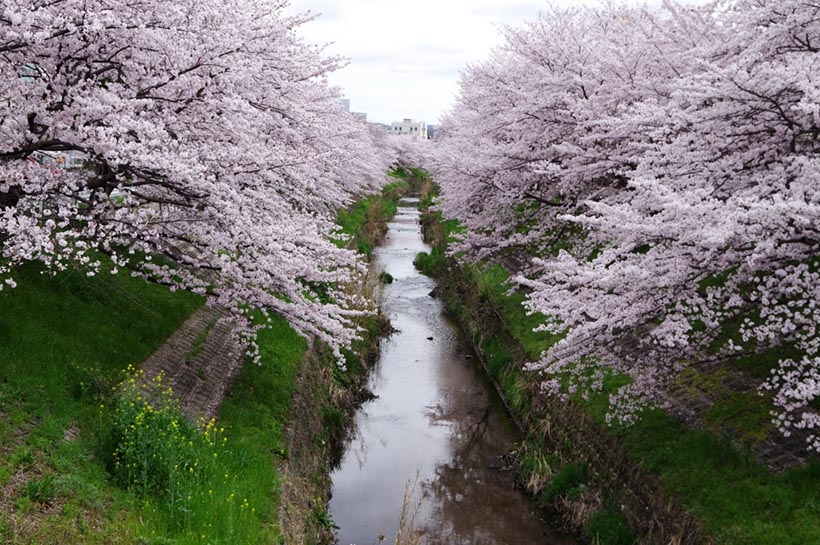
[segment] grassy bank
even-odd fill
[[[175,293],[124,274],[88,276],[73,270],[53,276],[42,275],[36,266],[27,266],[16,273],[17,289],[0,291],[0,488],[0,541],[11,543],[235,544],[287,542],[280,515],[285,485],[282,468],[294,461],[288,423],[305,416],[293,413],[294,396],[310,352],[307,342],[278,317],[258,336],[262,365],[246,365],[236,378],[214,422],[187,423],[161,379],[146,392],[135,369],[203,303],[201,298],[182,292]],[[340,390],[356,383],[354,374],[367,368],[358,356],[378,344],[374,336],[384,332],[383,321],[378,316],[362,322],[368,333],[350,354],[348,371],[339,371],[331,357],[319,350],[313,360],[317,373],[330,378],[329,386],[308,401],[321,423],[309,439],[322,459],[305,472],[290,474],[295,480],[312,478],[308,473],[326,471],[330,445],[344,424],[343,407],[336,407]],[[405,184],[399,182],[340,218],[342,230],[370,246],[359,246],[367,253],[378,240],[371,237],[395,211],[395,199]],[[307,519],[306,526],[330,528],[324,509],[326,495],[310,500],[307,510],[301,497],[297,516]]]
[[[604,420],[607,402],[606,393],[585,400],[575,396],[570,407],[540,398],[535,378],[519,371],[522,364],[535,358],[558,338],[531,330],[543,317],[528,317],[521,305],[523,294],[508,294],[507,273],[498,263],[483,267],[459,267],[446,257],[446,244],[458,225],[454,222],[443,222],[435,214],[427,213],[425,230],[433,245],[432,253],[420,255],[416,263],[422,271],[437,277],[447,305],[461,321],[483,355],[490,375],[502,390],[514,415],[529,428],[528,442],[520,451],[522,478],[546,508],[558,509],[567,515],[568,523],[583,528],[589,540],[605,544],[629,544],[638,539],[626,523],[627,517],[644,536],[650,528],[640,523],[641,513],[623,511],[621,507],[653,502],[649,492],[640,502],[624,494],[624,487],[652,489],[657,482],[658,490],[691,513],[702,526],[702,538],[690,537],[692,543],[707,539],[720,544],[774,545],[820,543],[820,464],[816,461],[778,476],[756,462],[749,453],[738,451],[725,436],[711,429],[690,429],[677,419],[660,411],[646,412],[640,422],[632,427],[608,427]],[[633,467],[643,475],[638,479],[630,477]],[[588,430],[556,430],[560,425]],[[600,453],[611,446],[620,454]],[[611,376],[610,390],[620,379]]]
[[[123,378],[128,365],[138,365],[172,333],[202,301],[198,297],[169,291],[122,274],[89,277],[75,270],[48,277],[32,264],[16,272],[17,289],[0,292],[0,419],[0,536],[9,543],[134,543],[140,525],[135,497],[112,484],[98,455],[105,424],[111,416],[110,400],[113,386]]]
[[[408,191],[409,185],[407,181],[400,179],[385,186],[381,194],[367,197],[361,199],[348,209],[340,211],[336,222],[341,226],[338,233],[344,236],[333,241],[341,248],[349,244],[356,248],[359,253],[370,256],[375,246],[379,244],[386,231],[385,220],[393,217],[397,211],[397,200]],[[397,178],[396,171],[391,171],[392,176]]]
[[[47,277],[31,266],[17,274],[18,289],[0,295],[0,336],[4,349],[0,358],[0,481],[0,535],[7,543],[278,543],[276,463],[284,457],[282,434],[296,375],[307,345],[281,318],[275,318],[271,328],[259,335],[263,365],[246,366],[222,407],[218,424],[187,424],[174,401],[152,399],[150,409],[139,402],[140,391],[117,386],[134,375],[127,368],[141,364],[202,302],[198,297],[177,293],[122,275],[89,278],[75,271]]]
[[[358,406],[369,394],[364,388],[369,370],[377,357],[381,339],[390,332],[389,319],[379,311],[375,314],[358,317],[355,321],[361,335],[349,350],[344,351],[345,365],[340,367],[329,351],[321,346],[313,346],[307,352],[291,387],[294,394],[290,399],[288,426],[276,430],[282,434],[282,462],[279,467],[278,512],[282,543],[297,545],[332,543],[334,525],[327,511],[331,485],[329,474],[347,432],[349,421]],[[396,214],[398,199],[409,189],[405,181],[387,185],[381,194],[362,199],[349,209],[339,214],[340,231],[350,238],[336,240],[337,245],[355,248],[367,258],[382,240],[387,229],[386,223]],[[344,287],[369,301],[378,302],[379,278],[370,273],[362,282]]]
[[[140,365],[202,302],[199,298],[157,287],[123,275],[92,279],[71,271],[54,277],[42,276],[34,266],[17,274],[18,289],[0,295],[0,336],[4,349],[0,358],[0,484],[2,488],[0,535],[8,543],[278,543],[276,460],[285,457],[282,434],[297,373],[308,345],[279,317],[258,337],[263,364],[245,366],[221,409],[218,426],[187,424],[173,401],[152,399],[150,410],[139,402],[138,391],[128,390],[120,397],[119,381],[130,381],[128,367]]]

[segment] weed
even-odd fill
[[[796,468],[783,475],[775,475],[735,449],[728,440],[713,432],[689,429],[679,420],[660,411],[647,411],[635,426],[607,431],[616,434],[628,455],[642,468],[660,477],[666,490],[703,523],[707,536],[717,544],[782,545],[820,542],[820,525],[816,514],[820,511],[820,463],[814,460],[804,468]],[[522,303],[525,297],[522,293],[509,293],[505,272],[497,265],[479,270],[474,267],[461,268],[453,261],[445,258],[446,248],[455,231],[434,212],[424,215],[425,230],[434,252],[417,257],[417,265],[422,272],[438,276],[448,306],[468,324],[477,327],[473,335],[484,352],[492,373],[496,376],[519,416],[527,416],[527,404],[521,397],[533,397],[520,383],[537,385],[537,378],[521,373],[517,368],[521,361],[531,361],[560,338],[531,330],[547,317],[527,315]],[[729,391],[706,417],[714,424],[731,427],[757,440],[770,429],[763,400],[754,394],[732,395]],[[602,393],[592,393],[585,401],[579,394],[572,400],[606,431],[605,415],[609,406],[609,394],[624,383],[624,377],[610,375],[605,378]],[[723,389],[716,377],[687,377],[683,381],[705,390]],[[736,364],[745,368],[757,365],[762,376],[769,372],[771,356],[764,354]],[[553,481],[556,488],[572,495],[580,488],[571,485],[578,478],[565,475]],[[486,305],[495,312],[490,320],[475,318],[486,315]],[[524,348],[526,359],[506,356]],[[435,186],[427,190],[430,203],[435,195]],[[481,292],[482,300],[471,295]]]
[[[368,256],[372,255],[373,251],[373,245],[365,241],[359,241],[357,244],[357,252],[363,255],[367,255]]]
[[[34,478],[28,481],[21,491],[22,495],[33,502],[39,504],[46,504],[55,499],[57,492],[54,475],[48,475],[40,479]]]
[[[343,435],[346,425],[346,419],[344,414],[336,407],[326,405],[322,407],[322,416],[324,429],[329,437],[334,438],[339,438]]]
[[[11,467],[24,469],[29,467],[34,464],[35,460],[33,450],[28,446],[19,446],[12,454],[9,460]]]
[[[603,510],[594,513],[590,516],[585,529],[585,534],[592,544],[597,545],[633,545],[637,542],[637,538],[621,509],[616,506],[610,505]]]
[[[215,420],[207,422],[201,419],[198,426],[191,425],[184,417],[171,389],[163,387],[161,374],[146,387],[139,374],[125,381],[116,405],[106,446],[114,449],[106,455],[109,470],[116,483],[145,499],[145,507],[170,533],[206,535],[214,543],[250,542],[255,510],[236,484],[241,460],[229,447],[224,427],[218,427]],[[212,521],[220,521],[215,527]]]
[[[529,442],[525,442],[520,448],[518,452],[518,466],[519,478],[525,485],[528,491],[534,494],[538,494],[545,488],[552,478],[554,474],[555,460],[547,452],[546,448],[542,445]]]
[[[430,253],[423,252],[418,254],[415,260],[415,266],[423,274],[433,277],[437,277],[444,273],[446,260],[444,252],[441,248],[433,247]]]
[[[586,466],[578,464],[568,463],[561,467],[559,471],[552,477],[544,489],[539,499],[540,503],[544,506],[546,506],[553,502],[558,496],[565,496],[571,499],[575,499],[578,495],[582,486],[586,482],[588,471]]]
[[[313,511],[312,511],[314,520],[318,525],[320,527],[326,530],[331,530],[337,527],[331,517],[328,511],[323,507],[322,507],[320,502],[317,502],[314,506]]]
[[[420,474],[417,473],[415,479],[406,484],[399,521],[395,543],[397,545],[420,545],[422,542],[422,535],[418,529],[419,516],[423,506],[423,501],[422,496],[419,490]]]
[[[204,348],[207,339],[216,324],[217,320],[210,322],[204,330],[198,334],[194,342],[190,351],[186,356],[186,363],[189,364],[194,361]]]
[[[764,399],[755,391],[750,393],[732,392],[720,398],[704,417],[706,421],[714,425],[722,425],[735,430],[743,440],[752,441],[763,441],[774,427],[770,411],[770,402],[768,398]]]
[[[385,221],[397,214],[397,200],[409,189],[409,183],[401,181],[393,183],[384,187],[381,194],[359,200],[352,208],[340,211],[337,218],[339,229],[333,241],[337,246],[342,247],[346,246],[351,238],[355,241],[358,253],[368,256],[372,255],[374,247],[380,242],[386,231]]]
[[[21,513],[26,514],[31,513],[36,511],[36,504],[32,500],[25,496],[20,496],[15,502],[15,509]]]

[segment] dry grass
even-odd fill
[[[407,483],[404,494],[395,543],[397,545],[421,545],[422,541],[422,533],[418,530],[419,514],[423,505],[423,500],[419,492],[419,486],[420,476],[417,472],[415,479]]]

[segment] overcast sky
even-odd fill
[[[343,88],[344,95],[350,99],[352,111],[366,112],[370,121],[387,123],[409,117],[435,124],[443,113],[450,108],[457,93],[459,71],[468,64],[484,59],[491,49],[500,43],[498,24],[514,24],[533,19],[547,0],[291,0],[291,12],[317,12],[322,14],[317,20],[302,27],[301,33],[313,43],[331,43],[328,52],[348,57],[352,64],[331,76],[331,83]],[[558,4],[596,3],[596,0],[559,0]],[[658,4],[661,0],[651,0],[650,4]]]

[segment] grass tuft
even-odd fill
[[[589,518],[585,531],[586,536],[593,545],[633,545],[638,542],[637,537],[632,530],[623,512],[616,506],[609,505],[604,510],[593,513]]]

